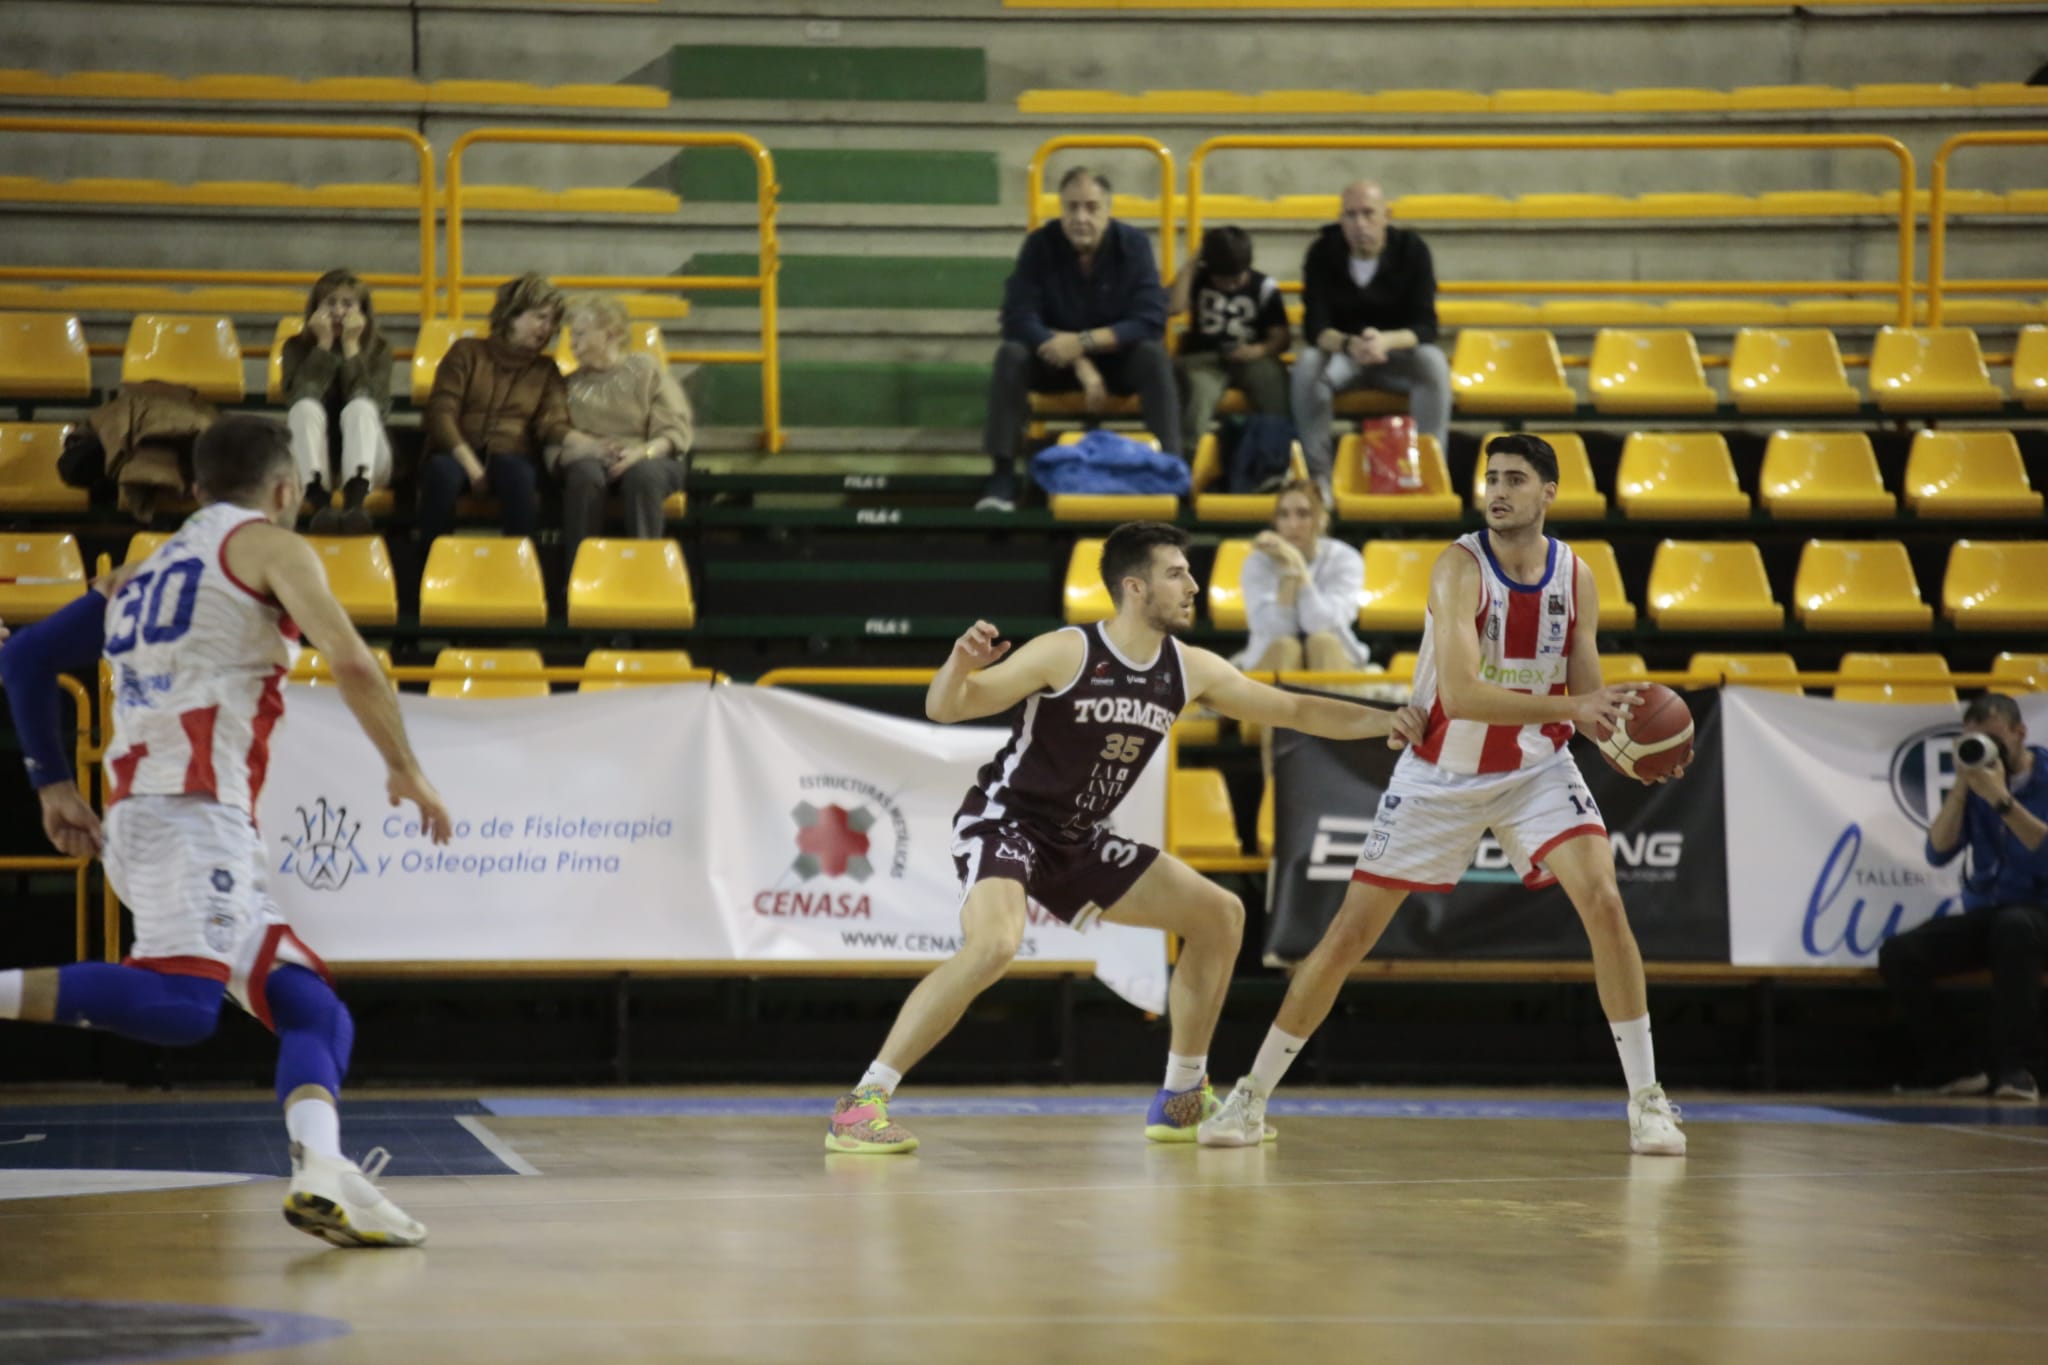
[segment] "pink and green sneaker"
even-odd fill
[[[905,1128],[891,1122],[888,1113],[889,1093],[880,1085],[871,1085],[857,1090],[837,1100],[825,1141],[826,1150],[834,1152],[880,1155],[909,1153],[917,1149],[920,1141]]]

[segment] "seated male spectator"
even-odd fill
[[[507,282],[496,291],[489,337],[456,340],[440,364],[422,420],[426,454],[420,476],[419,533],[423,546],[454,528],[457,501],[466,489],[495,495],[502,505],[502,531],[509,536],[532,536],[538,522],[538,482],[545,451],[559,445],[568,459],[602,451],[602,443],[572,430],[563,378],[549,353],[562,313],[562,296],[544,277],[530,273]]]
[[[2038,1084],[2030,1068],[2039,1061],[2041,980],[2048,957],[2048,749],[2028,745],[2019,707],[2008,695],[1986,694],[1973,699],[1964,711],[1954,784],[1929,828],[1925,853],[1931,866],[1947,866],[1967,847],[1970,861],[1962,886],[1962,912],[1941,916],[1887,940],[1879,950],[1879,967],[1913,1042],[1907,1064],[1910,1084],[1936,1083],[1941,1094],[1979,1094],[2030,1102],[2039,1099]],[[1940,1084],[1941,1039],[1934,1036],[1937,1004],[1934,986],[1940,978],[1989,968],[1992,978],[1993,1009],[1988,1072]],[[1964,750],[1973,736],[1986,740],[1984,763],[1967,764]]]
[[[1253,246],[1247,233],[1231,225],[1205,230],[1199,256],[1183,268],[1170,290],[1169,312],[1188,312],[1188,328],[1180,338],[1175,367],[1183,401],[1181,431],[1190,453],[1210,426],[1226,387],[1241,389],[1253,413],[1285,417],[1289,412],[1288,378],[1280,359],[1290,341],[1290,329],[1277,283],[1251,267]]]
[[[1378,184],[1361,180],[1342,191],[1340,222],[1326,226],[1306,254],[1303,267],[1304,338],[1290,375],[1294,420],[1311,474],[1328,496],[1332,471],[1332,417],[1335,396],[1355,386],[1408,395],[1415,425],[1445,448],[1451,402],[1448,362],[1437,345],[1436,286],[1431,250],[1416,232],[1390,225],[1385,198]]]
[[[339,268],[322,274],[308,294],[304,328],[282,344],[280,364],[294,459],[316,509],[310,527],[315,534],[369,534],[372,524],[361,508],[369,490],[389,487],[392,477],[392,451],[385,423],[389,411],[393,351],[376,324],[369,292],[353,272]],[[341,452],[339,469],[330,462],[330,432],[339,432]],[[344,511],[327,506],[327,492],[338,487],[344,490]]]
[[[585,295],[572,300],[565,311],[577,367],[567,378],[567,402],[573,430],[597,444],[577,457],[557,448],[549,451],[563,484],[564,563],[573,568],[580,540],[602,532],[607,492],[616,488],[624,503],[626,536],[636,539],[659,539],[665,534],[664,502],[684,487],[693,429],[692,413],[675,376],[652,355],[626,351],[629,318],[624,304],[612,295]]]
[[[1111,394],[1139,396],[1145,424],[1167,454],[1182,453],[1171,363],[1163,345],[1167,305],[1148,238],[1139,230],[1110,218],[1112,187],[1103,175],[1078,166],[1060,180],[1061,218],[1028,234],[1006,285],[1001,318],[1003,341],[996,355],[988,402],[983,448],[992,460],[992,474],[977,510],[1012,511],[1015,504],[1014,464],[1033,392],[1083,392],[1089,412],[1103,411]]]

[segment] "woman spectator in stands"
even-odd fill
[[[342,267],[326,272],[314,284],[307,299],[303,329],[283,342],[279,364],[294,458],[317,510],[311,523],[314,532],[367,534],[372,527],[362,505],[369,491],[390,486],[393,459],[385,422],[389,412],[392,351],[376,324],[369,292],[354,273]],[[328,506],[327,489],[342,488],[346,507],[340,513]],[[333,436],[338,433],[341,458],[338,470],[329,462]]]
[[[658,539],[664,534],[664,502],[684,487],[693,429],[692,413],[674,376],[656,355],[628,351],[628,312],[613,296],[585,295],[571,301],[565,314],[577,368],[567,377],[567,400],[573,431],[585,438],[580,453],[550,449],[549,456],[563,484],[563,525],[566,563],[572,568],[581,539],[602,532],[607,492],[616,488],[623,500],[626,536],[636,539]]]
[[[506,282],[496,292],[488,337],[457,339],[439,365],[422,421],[427,454],[421,470],[419,524],[423,544],[453,529],[458,498],[466,491],[495,495],[502,506],[501,527],[506,536],[531,536],[537,526],[539,477],[546,451],[560,445],[571,458],[601,450],[601,444],[572,431],[563,377],[548,352],[560,324],[563,296],[540,274],[528,274]]]
[[[1256,536],[1242,573],[1243,598],[1251,634],[1236,662],[1247,671],[1280,670],[1351,671],[1363,668],[1371,653],[1354,631],[1364,573],[1362,555],[1355,549],[1325,535],[1330,517],[1317,485],[1311,480],[1291,479],[1277,495],[1273,527]]]

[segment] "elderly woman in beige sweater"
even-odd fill
[[[593,295],[572,299],[565,314],[577,367],[566,379],[571,427],[589,440],[553,451],[562,484],[565,552],[571,568],[581,539],[602,533],[606,494],[616,487],[624,502],[626,536],[637,539],[659,539],[664,533],[663,505],[667,498],[684,487],[693,429],[692,413],[676,379],[655,356],[627,351],[628,319],[624,305],[614,297]],[[577,446],[597,445],[597,453],[578,453]]]

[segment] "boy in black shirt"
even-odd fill
[[[1209,426],[1226,388],[1240,388],[1254,413],[1286,417],[1289,410],[1287,375],[1279,359],[1289,345],[1290,329],[1277,283],[1251,268],[1252,246],[1248,234],[1236,226],[1207,229],[1198,258],[1183,269],[1171,288],[1169,312],[1188,312],[1189,327],[1181,336],[1175,368],[1183,403],[1181,430],[1190,455]]]

